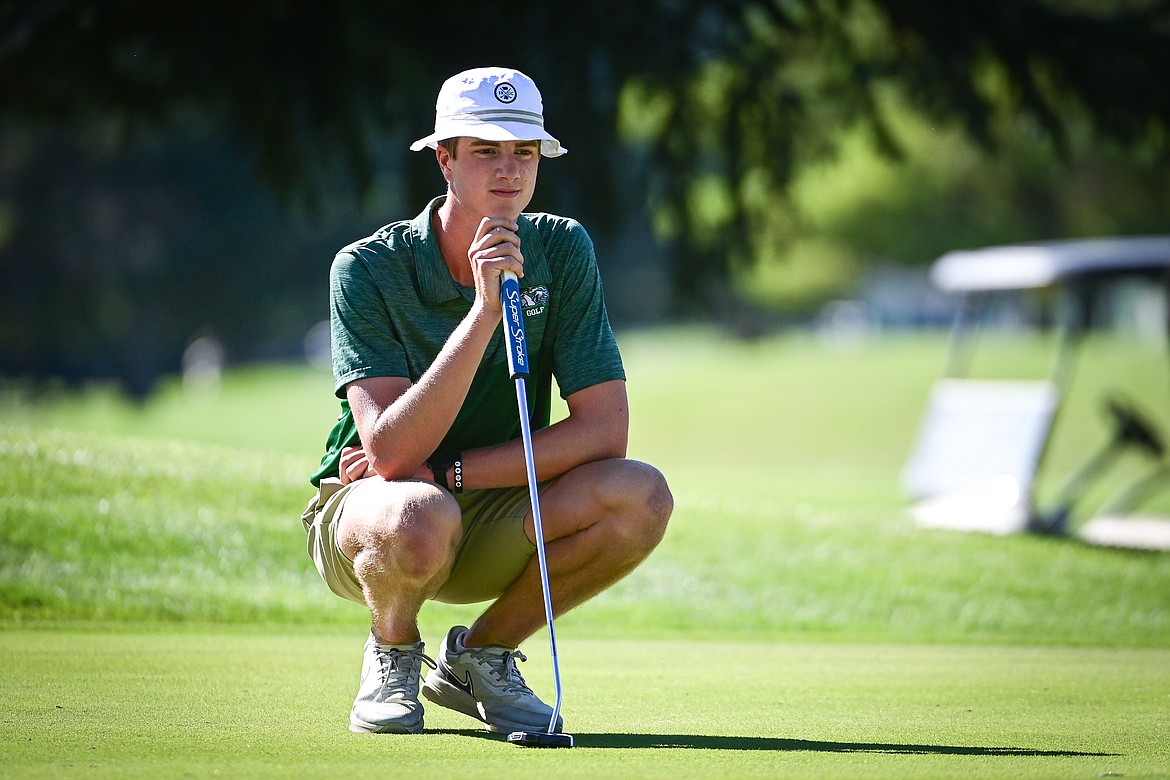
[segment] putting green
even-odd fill
[[[425,735],[405,737],[349,734],[347,714],[357,682],[362,637],[342,628],[290,635],[275,630],[208,627],[13,627],[0,631],[0,695],[7,704],[0,725],[0,777],[331,777],[404,770],[413,778],[450,778],[469,772],[482,777],[649,777],[678,778],[807,776],[828,777],[1145,777],[1170,775],[1170,650],[849,644],[583,640],[572,636],[561,639],[566,725],[578,743],[572,751],[542,751],[511,746],[457,713],[430,707]],[[526,676],[538,692],[551,692],[547,646],[540,634],[527,644]]]

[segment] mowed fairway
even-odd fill
[[[730,642],[567,639],[562,650],[569,724],[578,744],[572,752],[522,749],[475,729],[473,720],[432,706],[428,713],[429,734],[408,737],[353,735],[344,727],[356,674],[353,637],[225,629],[112,632],[108,630],[22,630],[0,634],[4,665],[0,681],[7,705],[0,725],[5,775],[13,777],[358,776],[408,769],[417,778],[451,778],[471,770],[480,777],[647,777],[680,778],[809,776],[826,777],[1036,777],[1163,776],[1170,765],[1168,698],[1170,691],[1170,651]],[[534,685],[547,690],[548,664],[534,656],[528,673]]]
[[[335,777],[399,771],[416,778],[485,777],[1170,777],[1170,554],[1092,548],[1073,539],[968,535],[916,529],[904,516],[896,481],[943,350],[939,338],[884,340],[854,352],[831,352],[797,335],[742,345],[703,331],[623,336],[634,417],[630,454],[658,464],[671,480],[678,506],[667,538],[647,563],[611,591],[558,622],[567,728],[578,740],[572,751],[537,751],[508,745],[464,716],[430,707],[424,736],[357,736],[346,731],[367,620],[361,609],[329,595],[306,559],[297,515],[308,496],[305,481],[334,413],[327,375],[295,366],[229,373],[217,396],[188,397],[173,385],[139,409],[98,390],[33,406],[9,391],[0,401],[0,640],[0,777]],[[1110,366],[1082,382],[1051,454],[1058,471],[1078,464],[1108,429],[1095,407],[1104,382],[1138,382],[1148,397],[1166,398],[1166,377],[1141,353],[1129,365],[1117,349],[1099,350]],[[547,643],[543,632],[525,644],[524,674],[539,692],[552,695]],[[449,625],[474,619],[475,608],[431,605],[421,618],[432,651]]]

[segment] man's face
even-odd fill
[[[475,219],[487,216],[502,216],[514,219],[527,207],[533,196],[540,156],[540,141],[514,141],[498,142],[462,137],[457,140],[456,153],[453,157],[440,145],[437,158],[457,207],[470,211]]]

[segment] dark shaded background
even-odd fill
[[[484,4],[424,6],[360,0],[332,3],[274,0],[253,3],[44,0],[0,3],[0,377],[116,378],[133,396],[145,396],[161,375],[177,370],[184,347],[200,334],[217,337],[235,362],[297,355],[308,327],[326,316],[326,273],[335,250],[391,220],[413,216],[442,186],[431,155],[408,153],[407,143],[430,130],[438,85],[455,71],[488,64],[518,67],[541,84],[549,126],[572,152],[543,166],[536,207],[581,218],[597,242],[616,321],[633,323],[683,317],[720,317],[735,305],[731,282],[763,259],[779,255],[799,222],[788,188],[801,169],[834,156],[842,130],[861,128],[874,148],[895,159],[906,152],[890,126],[890,99],[932,121],[955,123],[992,156],[1025,127],[1035,143],[1062,159],[1076,158],[1079,142],[1140,151],[1149,168],[1165,171],[1170,120],[1170,2],[1097,1],[758,0]],[[1028,192],[1026,182],[1009,193],[1037,215],[1004,239],[1057,238],[1044,214],[1045,194]],[[942,231],[924,230],[916,243],[884,247],[881,253],[913,265],[948,247]],[[1142,215],[1114,221],[1119,231],[1159,226]],[[863,223],[853,241],[883,240]]]

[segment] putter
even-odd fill
[[[526,378],[529,374],[529,365],[518,279],[513,272],[504,272],[501,281],[504,333],[508,348],[507,356],[509,375],[515,382],[530,499],[534,522],[537,553],[551,653],[555,692],[555,703],[547,731],[519,731],[510,733],[507,738],[508,742],[527,747],[573,747],[573,736],[556,731],[556,722],[561,706],[562,694],[550,588],[529,417],[526,392]]]

